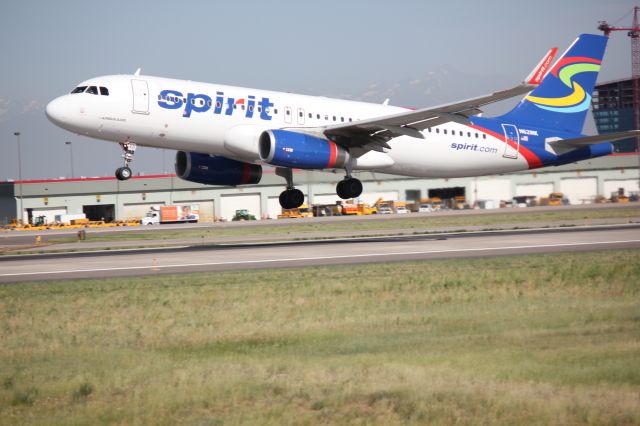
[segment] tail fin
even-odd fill
[[[544,77],[541,83],[511,111],[497,119],[507,122],[516,122],[538,127],[577,133],[581,133],[583,128],[597,77],[604,54],[608,38],[601,35],[581,34]]]

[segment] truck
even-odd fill
[[[357,208],[359,216],[360,215],[365,215],[378,214],[376,206],[371,206],[365,203],[358,203]]]
[[[282,209],[282,213],[277,216],[278,219],[290,219],[310,217],[314,217],[314,214],[307,204],[302,204],[300,207],[292,209]]]
[[[549,197],[541,197],[539,204],[543,206],[558,206],[565,205],[569,204],[569,199],[565,198],[563,192],[554,192],[550,194],[549,193]]]
[[[393,201],[388,201],[381,198],[379,198],[375,203],[374,205],[378,214],[390,214],[394,213],[393,208]]]
[[[170,205],[166,206],[155,206],[151,207],[147,215],[140,220],[140,225],[153,225],[177,223],[197,223],[199,219],[199,209],[197,205]]]
[[[397,214],[406,214],[410,212],[407,209],[406,202],[402,201],[394,201],[392,205],[393,211]]]

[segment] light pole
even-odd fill
[[[13,132],[17,139],[18,155],[18,161],[19,183],[19,212],[20,210],[19,219],[19,223],[23,223],[23,202],[22,181],[21,158],[21,149],[20,138],[21,132]]]
[[[73,145],[71,141],[65,141],[65,144],[69,146],[70,150],[70,160],[71,174],[71,178],[75,177],[74,176],[73,154]]]

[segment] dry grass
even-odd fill
[[[100,241],[145,240],[197,239],[244,236],[270,236],[304,238],[306,234],[334,232],[347,232],[354,233],[368,231],[410,230],[416,232],[432,231],[442,228],[452,228],[462,230],[480,226],[489,229],[511,225],[520,228],[538,226],[542,223],[551,223],[558,224],[569,223],[573,225],[577,222],[590,225],[592,220],[603,219],[620,219],[620,223],[640,219],[640,208],[618,208],[614,209],[530,211],[526,209],[513,209],[498,213],[479,215],[441,216],[436,213],[429,215],[407,215],[403,217],[339,222],[307,222],[303,219],[291,220],[284,225],[282,220],[262,223],[256,226],[231,227],[225,228],[219,227],[175,230],[155,230],[151,231],[142,229],[116,234],[91,234],[87,241],[96,242]],[[75,242],[76,237],[52,239],[47,241],[56,243]]]
[[[438,423],[639,424],[640,416],[640,251],[612,251],[595,253],[308,268],[11,285],[0,287],[0,424],[84,424],[88,423],[193,424]]]

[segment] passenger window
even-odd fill
[[[99,86],[100,94],[105,96],[109,96],[109,90],[105,87],[100,87]]]
[[[96,86],[90,86],[86,91],[86,93],[89,93],[94,95],[98,95],[98,90]]]
[[[486,134],[481,135],[483,136],[483,139],[486,139]]]
[[[352,118],[349,118],[348,121],[351,122],[352,122]]]
[[[463,131],[460,131],[459,134],[461,136],[463,136]]]
[[[341,122],[344,122],[344,117],[341,117]]]
[[[258,106],[257,109],[258,112],[262,112],[261,106]]]
[[[327,122],[329,120],[329,116],[328,115],[324,115],[326,116],[324,117]]]
[[[444,134],[447,134],[447,130],[445,128],[443,131]]]
[[[467,136],[470,137],[471,137],[471,132],[467,132]]]
[[[434,129],[437,131],[435,132],[439,134],[439,129],[438,128]]]
[[[274,114],[278,115],[276,114],[278,114],[278,110],[276,107],[274,110]]]
[[[475,138],[478,138],[479,134],[478,136],[478,133],[475,133]]]
[[[287,116],[291,114],[290,110],[286,110],[286,114]]]
[[[310,118],[312,118],[312,113],[309,113],[308,116]]]
[[[76,87],[71,93],[73,94],[82,93],[86,90],[87,86],[78,86],[80,87]]]
[[[221,108],[222,104],[221,106],[221,102],[217,101],[215,105],[216,108]]]
[[[303,117],[303,113],[301,110],[299,113],[299,117],[302,118]]]
[[[336,121],[336,116],[333,116],[333,121]]]
[[[320,114],[317,114],[317,119],[320,119],[321,118]]]
[[[253,105],[250,105],[249,107],[249,111],[252,112],[253,112],[254,108]]]

